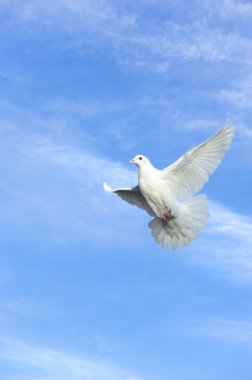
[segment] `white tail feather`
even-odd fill
[[[151,220],[148,226],[152,229],[152,236],[155,238],[156,242],[160,244],[165,248],[172,244],[173,249],[177,249],[178,247],[188,245],[191,241],[198,238],[198,230],[204,229],[206,224],[206,220],[209,215],[206,204],[206,195],[199,195],[185,202],[180,205],[181,211],[178,217],[171,219],[166,222],[163,221],[157,217]]]

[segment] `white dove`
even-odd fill
[[[204,229],[209,214],[207,210],[205,195],[191,196],[200,190],[220,163],[226,152],[234,135],[234,129],[231,124],[227,125],[210,138],[201,144],[190,149],[174,163],[162,170],[155,168],[147,157],[140,155],[135,156],[130,162],[138,165],[138,185],[132,188],[113,189],[104,182],[104,190],[112,192],[118,195],[124,200],[143,209],[149,214],[154,217],[148,224],[152,231],[152,235],[157,243],[161,244],[165,248],[170,245],[175,249],[188,244],[193,240],[198,238],[198,230]]]

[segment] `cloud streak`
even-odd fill
[[[0,223],[20,232],[25,236],[33,224],[38,225],[39,236],[43,236],[43,230],[54,240],[60,242],[76,242],[80,241],[93,242],[99,237],[101,241],[113,241],[120,237],[118,220],[124,218],[120,222],[121,228],[127,229],[127,216],[130,212],[127,205],[118,201],[117,208],[117,213],[111,214],[113,199],[105,194],[102,185],[105,180],[109,181],[112,185],[135,185],[136,177],[134,172],[128,169],[119,162],[115,162],[95,152],[92,148],[93,137],[88,135],[85,139],[85,145],[79,146],[75,139],[68,138],[68,132],[61,131],[61,135],[53,131],[49,132],[51,124],[37,117],[35,123],[42,126],[47,124],[45,132],[30,133],[29,126],[34,123],[34,117],[25,116],[27,129],[20,130],[15,125],[15,121],[10,127],[3,122],[3,127],[0,132],[2,137],[1,144],[1,155],[10,157],[8,163],[2,158],[1,165],[6,174],[2,181],[0,189],[2,199],[0,206],[1,212]],[[118,226],[108,235],[106,228],[109,220]],[[36,229],[32,228],[34,232],[31,238],[37,238]],[[97,224],[101,224],[104,228],[97,228]],[[5,165],[12,167],[11,171]],[[7,204],[12,204],[11,209]],[[11,174],[15,171],[15,177]],[[133,222],[130,228],[134,228]]]
[[[195,250],[191,253],[190,257],[185,259],[186,262],[197,266],[203,266],[214,270],[215,274],[226,277],[238,284],[246,284],[251,286],[252,282],[252,218],[235,212],[224,206],[213,201],[208,201],[210,214],[209,223],[201,238],[202,245],[197,246]]]
[[[170,61],[175,58],[186,61],[197,60],[201,59],[212,62],[219,62],[224,61],[248,64],[252,64],[252,42],[240,28],[224,32],[218,26],[217,20],[221,19],[224,23],[223,14],[227,18],[240,16],[244,18],[251,9],[248,4],[231,1],[224,1],[215,6],[211,3],[201,5],[196,0],[197,9],[193,22],[190,18],[190,9],[184,4],[189,16],[182,23],[169,19],[169,11],[175,12],[172,2],[165,13],[165,17],[161,17],[161,13],[157,14],[156,18],[150,17],[152,7],[148,4],[131,7],[131,11],[122,5],[120,7],[117,2],[99,1],[88,1],[82,2],[78,0],[71,1],[66,0],[59,2],[43,1],[26,1],[21,7],[19,2],[13,1],[4,3],[2,12],[9,12],[23,24],[37,24],[51,32],[56,32],[59,28],[69,34],[75,36],[76,43],[81,51],[83,47],[88,45],[91,37],[93,47],[99,48],[104,45],[108,47],[119,64],[127,67],[145,69],[161,73],[165,73],[169,69]],[[144,12],[145,18],[141,17]]]
[[[199,338],[215,339],[220,340],[229,341],[235,343],[252,343],[252,320],[233,320],[217,318],[208,318],[206,319],[201,319],[188,321],[184,323],[180,323],[172,325],[166,332],[168,333],[194,337]]]
[[[66,352],[56,350],[49,347],[33,346],[20,341],[0,338],[0,357],[2,361],[11,363],[14,374],[18,369],[22,371],[22,375],[14,379],[29,379],[38,380],[43,378],[45,380],[84,380],[82,379],[91,380],[144,380],[129,371],[122,369],[108,362],[101,359],[91,359],[87,358],[82,355],[77,355]]]

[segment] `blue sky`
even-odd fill
[[[252,6],[250,2],[232,0],[178,1],[91,1],[87,0],[31,1],[1,0],[0,5],[0,160],[0,259],[0,372],[2,380],[193,380],[251,379],[252,329],[252,205],[249,200],[252,192],[251,170],[252,126],[252,30],[251,26]],[[137,173],[128,161],[138,153],[147,155],[156,167],[162,168],[173,162],[193,144],[201,142],[222,127],[227,120],[232,120],[236,128],[236,136],[224,161],[205,187],[211,218],[199,239],[180,251],[164,250],[154,243],[147,226],[150,216],[102,190],[104,179],[112,186],[136,185]]]

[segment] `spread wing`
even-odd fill
[[[174,163],[161,171],[161,175],[164,180],[166,180],[174,195],[179,200],[183,200],[187,199],[200,190],[220,163],[226,152],[234,135],[234,127],[230,124],[227,125],[210,138],[201,144],[190,149]]]
[[[108,184],[104,183],[104,189],[109,192],[112,192],[116,194],[129,203],[138,207],[145,210],[148,214],[152,216],[156,216],[155,214],[143,196],[139,188],[139,186],[136,186],[132,188],[112,189]]]

